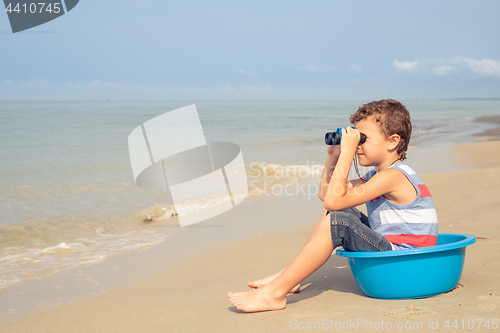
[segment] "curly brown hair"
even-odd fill
[[[372,117],[379,125],[383,134],[387,138],[394,134],[398,134],[401,138],[396,149],[401,160],[405,159],[411,135],[412,126],[409,112],[400,102],[390,99],[368,103],[360,107],[350,118],[350,122],[353,124],[362,120]]]

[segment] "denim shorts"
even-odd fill
[[[355,208],[351,208],[339,211],[332,211],[328,212],[331,218],[331,233],[334,250],[337,247],[342,246],[347,251],[381,251],[392,250],[391,243],[384,237],[369,227],[368,217]]]

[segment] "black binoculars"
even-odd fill
[[[342,131],[343,128],[337,128],[336,131],[332,132],[327,132],[325,136],[325,143],[328,145],[338,145],[341,143]],[[366,140],[366,136],[364,134],[360,134],[360,137],[359,144],[363,144]],[[354,129],[356,129],[355,126]]]

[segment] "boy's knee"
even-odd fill
[[[352,210],[352,208],[347,209],[338,211],[332,211],[330,212],[331,218],[331,225],[338,224],[338,222],[347,222],[352,221],[353,217],[359,218],[361,216],[357,216],[356,212]]]
[[[349,208],[342,211],[348,214],[354,215],[355,217],[359,218],[361,217],[361,213],[357,208],[354,207],[350,208]]]

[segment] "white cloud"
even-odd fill
[[[495,61],[487,58],[480,60],[462,57],[456,57],[455,60],[456,62],[468,67],[473,73],[483,76],[489,76],[500,77],[500,61]]]
[[[416,68],[418,64],[418,62],[417,61],[411,62],[406,61],[402,62],[397,61],[399,60],[394,60],[393,66],[397,69],[399,70],[406,71],[414,71]]]
[[[431,69],[433,73],[439,76],[444,76],[448,75],[453,72],[453,67],[446,65],[441,66],[435,67]]]
[[[322,71],[322,68],[318,67],[314,65],[306,65],[300,69],[302,69],[302,70],[310,72],[317,72]]]
[[[235,73],[236,73],[249,76],[258,76],[258,74],[253,72],[249,72],[242,69],[238,70],[236,70]]]
[[[47,89],[56,88],[56,86],[48,82],[47,80],[43,79],[39,79],[32,77],[31,77],[29,81],[24,81],[16,82],[12,80],[7,80],[2,82],[2,85],[6,87],[17,87],[27,89],[38,89],[42,88]]]
[[[350,69],[352,71],[359,72],[363,72],[363,67],[360,65],[355,64],[351,64]]]
[[[424,59],[412,61],[413,62],[405,61],[401,62],[396,59],[393,63],[393,67],[402,72],[409,72],[421,74],[427,74],[439,76],[450,76],[454,75],[461,76],[486,77],[500,78],[500,61],[485,58],[481,60],[457,56],[457,57],[446,59]]]

